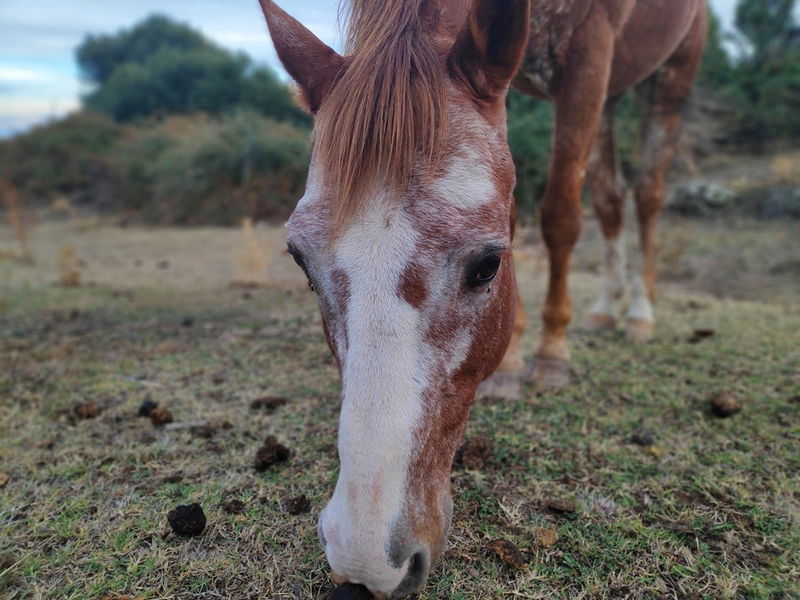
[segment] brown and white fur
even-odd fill
[[[648,0],[646,10],[682,13],[663,35],[663,49],[642,53],[626,35],[626,25],[642,18],[637,0],[542,0],[529,5],[529,0],[351,0],[347,55],[338,55],[269,0],[260,0],[278,54],[316,118],[316,136],[306,192],[288,222],[288,246],[317,294],[327,340],[339,364],[342,382],[342,405],[338,439],[341,468],[333,497],[320,516],[319,532],[335,581],[365,584],[377,598],[398,598],[420,589],[442,550],[451,518],[450,469],[478,385],[501,366],[499,377],[520,375],[523,365],[518,341],[525,323],[517,291],[511,249],[514,224],[514,168],[506,139],[505,96],[527,50],[525,67],[515,84],[555,100],[557,117],[551,180],[543,207],[543,225],[551,259],[551,279],[537,364],[542,379],[557,379],[567,360],[565,330],[570,314],[566,283],[569,255],[579,230],[578,199],[589,155],[606,101],[674,59],[701,13],[699,0]],[[640,215],[647,224],[663,190],[664,144],[651,143],[648,177],[642,185]],[[621,214],[609,182],[609,153],[600,152],[594,160],[600,213]],[[653,122],[659,140],[671,140],[675,127],[671,105],[668,116]],[[611,311],[617,290],[612,285],[598,304],[601,315]],[[609,224],[608,233],[612,246],[619,227]],[[644,309],[633,316],[653,322]],[[663,86],[674,78],[665,66]],[[652,238],[642,235],[646,251]],[[627,51],[617,60],[616,47]]]

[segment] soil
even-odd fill
[[[199,535],[204,529],[206,525],[206,517],[201,506],[196,503],[189,505],[181,505],[170,511],[167,516],[169,524],[176,535],[183,537],[191,537]]]
[[[226,513],[231,514],[240,514],[244,513],[246,509],[246,505],[242,500],[236,499],[230,499],[221,503],[221,507]]]
[[[484,468],[493,458],[494,454],[492,441],[488,438],[484,436],[476,436],[466,440],[456,453],[455,460],[455,465],[461,467],[472,470],[479,470]]]
[[[256,410],[263,410],[269,415],[279,408],[288,404],[288,400],[284,397],[268,396],[253,400],[250,404],[250,408]]]
[[[276,464],[287,461],[291,454],[290,450],[286,447],[278,442],[274,436],[269,436],[261,447],[256,452],[254,466],[257,472],[263,472],[270,467]]]

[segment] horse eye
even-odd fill
[[[310,278],[306,264],[304,259],[302,255],[291,245],[287,247],[287,250],[293,258],[295,262],[303,271],[306,276],[308,281],[308,285],[312,292],[316,292],[316,289]]]
[[[303,256],[291,245],[287,247],[287,252],[291,255],[295,262],[303,271],[307,273],[306,265]]]
[[[495,252],[482,257],[472,265],[470,267],[467,274],[467,285],[472,288],[486,287],[496,276],[501,263],[501,255]]]

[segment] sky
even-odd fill
[[[80,107],[80,94],[88,90],[80,79],[73,52],[88,33],[112,33],[131,25],[154,13],[164,14],[194,27],[216,42],[231,49],[246,51],[256,62],[265,63],[282,72],[267,32],[257,0],[0,0],[0,137],[6,137],[25,130],[36,124],[61,116]],[[341,40],[337,20],[338,0],[284,0],[283,6],[328,44],[338,49]],[[736,0],[709,0],[726,25],[730,25]]]

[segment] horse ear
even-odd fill
[[[465,82],[480,99],[492,99],[504,94],[512,78],[518,69],[525,52],[530,24],[530,0],[473,0],[469,14],[449,54],[447,64],[451,77]]]
[[[259,0],[274,44],[279,57],[286,70],[299,86],[305,103],[310,111],[315,115],[330,91],[344,66],[345,59],[324,43],[303,25],[280,8],[271,0]]]

